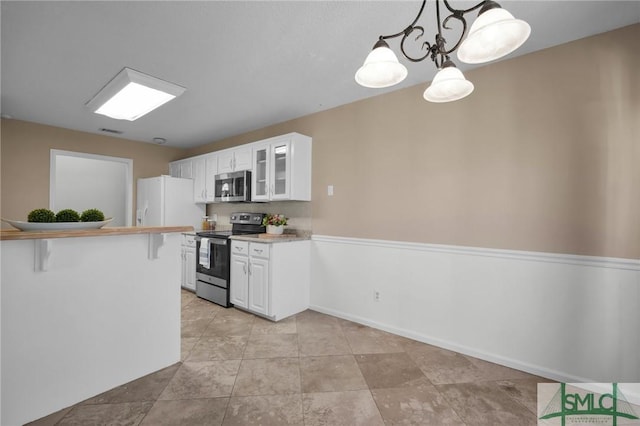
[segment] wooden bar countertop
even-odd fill
[[[0,229],[0,240],[15,240],[38,239],[68,238],[79,237],[111,236],[118,235],[149,234],[154,233],[179,233],[192,231],[195,229],[191,226],[148,226],[144,227],[106,227],[98,229],[70,230],[32,231],[22,231],[15,229]]]

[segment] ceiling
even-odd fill
[[[204,144],[397,89],[430,81],[437,71],[431,62],[411,63],[401,59],[410,72],[408,78],[398,86],[382,90],[368,89],[355,84],[354,75],[380,34],[400,32],[413,20],[420,6],[420,1],[59,1],[3,1],[1,7],[1,114],[6,117],[94,133],[103,128],[121,131],[119,137],[152,143],[154,137],[166,138],[168,146],[187,148]],[[529,40],[508,58],[640,22],[640,1],[501,1],[502,6],[531,25],[532,34]],[[116,120],[90,113],[83,105],[124,67],[129,67],[188,88],[183,95],[134,122]],[[430,43],[435,32],[434,4],[430,2],[419,23],[425,27]],[[468,8],[475,2],[451,0],[453,7]],[[397,39],[389,42],[393,50],[399,52]],[[472,68],[457,61],[463,71]]]

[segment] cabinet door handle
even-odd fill
[[[248,269],[249,275],[252,275],[251,267],[251,263],[248,264]]]
[[[243,269],[245,276],[247,273],[247,265],[245,264],[243,264]]]
[[[254,249],[254,251],[261,254],[263,251],[263,249]]]
[[[242,251],[243,249],[243,247],[237,246],[235,247],[237,251]]]

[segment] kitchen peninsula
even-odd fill
[[[118,227],[88,230],[27,232],[4,230],[0,231],[1,269],[1,301],[2,424],[23,424],[180,361],[180,255],[181,233],[193,230],[189,225],[168,227]]]

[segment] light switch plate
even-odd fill
[[[334,194],[334,186],[332,185],[328,185],[327,190],[328,197],[329,196],[333,196]]]

